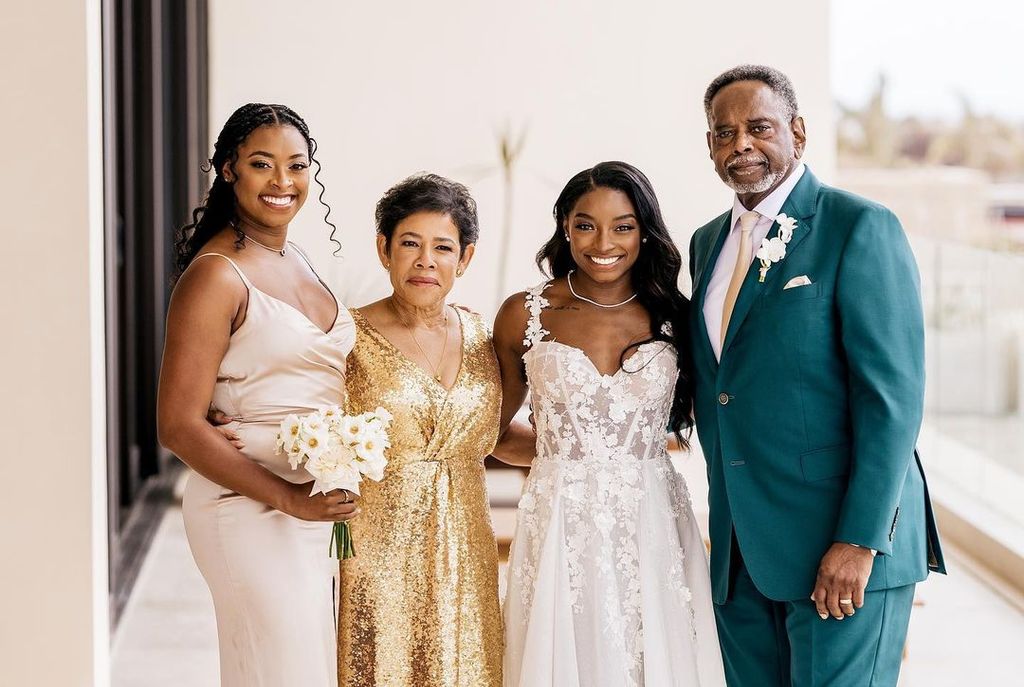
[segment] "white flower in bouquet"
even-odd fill
[[[281,423],[281,430],[278,434],[276,448],[276,455],[282,452],[290,454],[298,441],[302,427],[301,419],[296,414],[289,414]],[[292,465],[294,470],[296,465]]]
[[[368,427],[368,423],[363,415],[354,416],[350,415],[346,415],[338,421],[337,430],[342,441],[349,445],[352,445],[363,441]]]
[[[327,450],[315,457],[310,457],[305,464],[305,468],[315,479],[311,495],[318,493],[327,493],[336,489],[345,489],[358,495],[361,476],[360,471],[356,465],[357,454],[352,448],[337,441]]]
[[[378,406],[372,413],[364,413],[364,416],[368,416],[368,421],[372,424],[380,424],[386,430],[393,418],[393,415],[383,407]]]
[[[302,450],[302,452],[309,460],[318,457],[327,451],[331,447],[332,439],[332,434],[329,428],[321,421],[313,428],[305,428],[301,434],[298,443]]]

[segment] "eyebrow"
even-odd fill
[[[618,221],[626,219],[636,219],[635,215],[631,213],[623,215],[613,218],[613,221]],[[586,213],[581,212],[577,212],[575,217],[579,217],[594,220],[595,218]]]
[[[401,233],[399,238],[404,237],[409,237],[419,239],[423,238],[420,234],[410,231],[406,231]],[[435,241],[453,244],[457,243],[452,239],[445,237],[434,238]]]
[[[272,158],[276,157],[273,154],[266,151],[259,150],[251,153],[248,157],[261,156]],[[292,156],[288,159],[304,158],[307,156],[303,153],[298,153]]]

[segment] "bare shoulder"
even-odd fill
[[[530,315],[527,305],[528,292],[523,291],[509,296],[500,307],[494,321],[493,332],[496,347],[517,350],[522,348],[522,343]]]
[[[181,276],[174,288],[172,299],[178,302],[188,302],[199,301],[215,303],[230,303],[237,304],[247,299],[248,289],[238,272],[225,257],[211,254],[200,254],[206,257],[197,256]]]
[[[384,298],[349,310],[359,316],[367,322],[376,327],[385,324],[392,316],[392,312],[388,304],[388,298]]]

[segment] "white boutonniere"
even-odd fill
[[[791,240],[797,223],[796,219],[781,213],[774,219],[779,225],[778,236],[769,239],[765,238],[756,254],[761,264],[759,272],[759,282],[764,282],[768,271],[772,265],[784,259],[786,255],[786,246]]]

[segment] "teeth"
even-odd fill
[[[613,264],[621,258],[619,257],[599,258],[594,256],[588,256],[592,261],[600,265],[609,265]]]
[[[285,206],[290,205],[292,201],[292,197],[288,196],[284,197],[280,197],[270,196],[265,195],[260,198],[273,205],[281,206]]]

